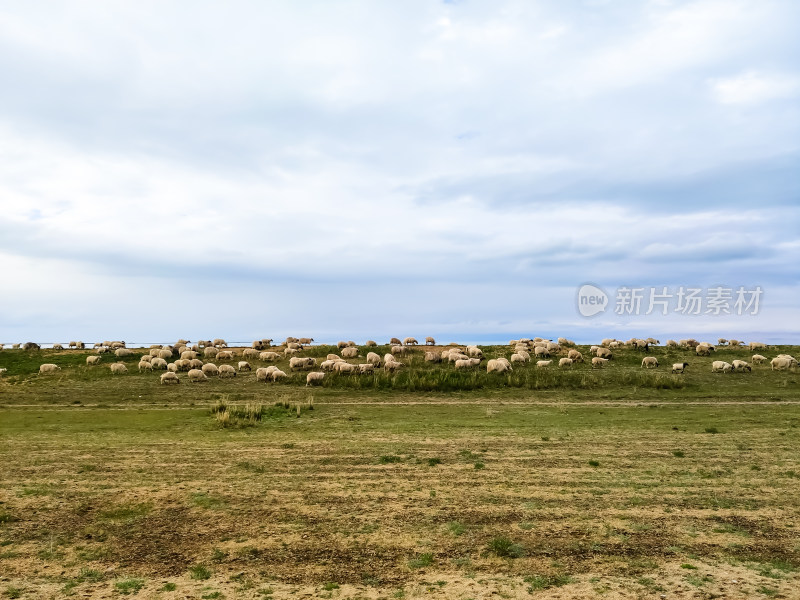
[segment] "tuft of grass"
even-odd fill
[[[542,575],[536,574],[524,578],[525,582],[530,584],[528,589],[529,593],[536,591],[544,590],[556,587],[560,587],[573,582],[573,580],[570,576],[562,574],[548,575]]]
[[[685,455],[684,451],[680,450],[673,450],[672,454],[676,457],[681,458],[685,457]]]
[[[20,598],[22,595],[22,590],[19,588],[11,586],[7,588],[6,587],[5,596],[12,599]]]
[[[697,570],[698,567],[689,563],[682,563],[680,566],[681,568],[691,570]]]
[[[422,553],[413,559],[409,559],[408,563],[409,567],[414,569],[427,567],[433,564],[433,553]]]
[[[114,589],[121,594],[126,595],[138,593],[144,586],[144,579],[138,578],[127,578],[115,582]]]
[[[714,427],[708,427],[704,429],[704,433],[711,434],[715,434],[719,433],[719,432],[718,428]]]
[[[600,464],[599,461],[593,459],[588,461],[588,464],[593,467],[599,467]]]
[[[402,457],[395,455],[390,454],[388,455],[383,455],[379,457],[379,464],[387,464],[398,463],[403,461]]]
[[[438,465],[442,463],[442,459],[435,457],[427,459],[427,464],[430,466],[434,466]]]
[[[189,574],[192,579],[201,580],[206,580],[211,578],[212,572],[206,566],[201,564],[197,564],[189,568]]]
[[[488,545],[489,551],[499,557],[510,558],[519,558],[525,555],[525,551],[522,545],[515,543],[507,537],[501,536],[491,539]]]
[[[174,591],[178,588],[174,582],[166,582],[168,583],[164,584],[160,590],[166,592]]]
[[[485,468],[485,464],[483,462],[479,461],[474,463],[474,469],[479,470],[483,469]]]
[[[340,588],[339,584],[335,582],[327,582],[323,584],[323,589],[326,591],[331,591]]]
[[[463,524],[457,521],[453,521],[448,523],[447,527],[449,532],[457,536],[462,535],[466,530]]]
[[[204,492],[197,492],[191,494],[190,498],[192,503],[196,506],[208,509],[216,509],[221,508],[226,505],[223,500],[210,495]]]

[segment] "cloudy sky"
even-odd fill
[[[729,337],[798,343],[800,336],[800,74],[799,4],[793,0],[437,1],[332,1],[126,2],[87,0],[80,2],[0,2],[0,268],[0,342],[118,339],[143,343],[215,337],[246,341],[260,337],[313,336],[319,341],[433,335],[442,341],[497,341],[515,337],[564,335],[587,343],[606,336]],[[652,288],[676,298],[680,288],[700,289],[705,302],[713,286],[732,290],[727,313],[684,314],[675,303],[645,315]],[[577,290],[589,281],[608,293],[608,310],[588,319],[578,312]],[[642,310],[619,315],[621,287],[644,290]],[[736,291],[761,287],[760,305],[737,315]]]

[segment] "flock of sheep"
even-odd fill
[[[274,362],[288,358],[288,371],[307,371],[306,385],[320,384],[329,372],[348,374],[373,374],[377,368],[392,373],[406,366],[403,359],[412,353],[419,342],[413,337],[390,339],[390,351],[382,356],[369,350],[363,362],[352,363],[347,361],[361,358],[359,347],[352,341],[338,341],[339,354],[330,354],[318,364],[316,358],[299,356],[314,340],[310,338],[289,337],[274,349],[272,339],[254,340],[249,348],[230,350],[224,339],[201,340],[191,345],[189,341],[181,339],[172,345],[153,345],[140,358],[137,366],[140,372],[166,371],[160,376],[160,382],[165,385],[180,383],[179,372],[185,372],[188,382],[203,382],[210,377],[231,378],[241,373],[254,371],[251,362]],[[573,341],[563,338],[554,341],[537,337],[509,341],[512,351],[510,358],[499,357],[486,360],[486,373],[505,373],[513,370],[514,365],[534,364],[538,368],[547,368],[554,364],[554,357],[558,357],[557,367],[569,368],[586,360]],[[483,351],[476,345],[459,346],[452,344],[441,350],[430,349],[424,352],[424,361],[431,363],[449,363],[456,370],[478,369],[484,359]],[[625,347],[646,352],[652,347],[660,345],[659,340],[634,338],[625,341],[609,338],[589,347],[591,368],[604,368],[614,357],[614,351]],[[112,354],[119,359],[134,356],[134,350],[127,348],[124,341],[105,341],[94,344],[95,354],[86,357],[87,366],[101,365],[103,354]],[[667,340],[665,347],[692,350],[698,356],[709,356],[716,351],[716,345],[691,339]],[[711,370],[716,373],[751,372],[751,364],[743,359],[730,362],[713,361]],[[254,372],[257,381],[272,382],[289,377],[287,373],[274,365],[256,368]],[[772,370],[788,370],[798,367],[798,361],[790,355],[780,354],[770,361]],[[644,369],[659,368],[659,362],[655,356],[645,356],[640,364]],[[129,368],[122,362],[113,362],[109,367],[113,374],[125,374]],[[55,372],[62,368],[52,362],[39,366],[39,374]],[[717,346],[745,347],[743,341],[719,339]],[[36,350],[41,346],[32,342],[11,345],[13,349]],[[689,363],[672,363],[671,373],[684,374]],[[767,349],[766,344],[751,341],[746,347],[751,351]],[[78,340],[68,343],[68,349],[85,349],[86,345]],[[751,357],[752,364],[765,363],[768,359],[759,353]],[[433,337],[426,337],[425,347],[434,347],[436,343]],[[366,349],[378,347],[377,341],[369,340],[364,345]],[[61,344],[54,344],[54,350],[65,350]],[[0,368],[0,376],[8,370]]]

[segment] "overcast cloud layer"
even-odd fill
[[[799,5],[791,0],[614,1],[366,2],[48,2],[0,4],[0,257],[5,281],[0,299],[0,342],[123,339],[145,343],[214,337],[245,341],[258,337],[313,336],[319,341],[433,335],[442,341],[496,341],[525,335],[566,336],[585,342],[608,336],[736,337],[798,343],[800,335],[800,76]],[[613,311],[619,287],[719,287],[763,289],[759,314],[620,316]],[[590,281],[610,293],[612,306],[589,320],[576,310],[577,288]]]

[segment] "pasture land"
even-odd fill
[[[640,353],[622,352],[604,372],[584,366],[542,373],[529,366],[491,380],[483,370],[449,379],[453,367],[420,365],[401,374],[357,378],[331,377],[322,388],[305,388],[302,373],[281,384],[255,383],[255,375],[170,387],[158,385],[158,374],[137,374],[136,359],[126,361],[132,373],[113,377],[106,367],[86,368],[84,352],[0,352],[0,367],[10,368],[0,386],[0,598],[416,598],[660,598],[799,598],[800,582],[800,401],[798,373],[754,367],[753,373],[710,374],[710,359],[692,358],[686,376],[673,376],[663,367],[689,355],[652,350],[662,363],[658,371],[643,372]],[[248,402],[258,420],[219,420],[222,402],[232,411]],[[437,368],[443,370],[438,385],[466,384],[456,391],[417,389],[436,383]],[[41,362],[62,364],[62,372],[40,376],[34,372]]]

